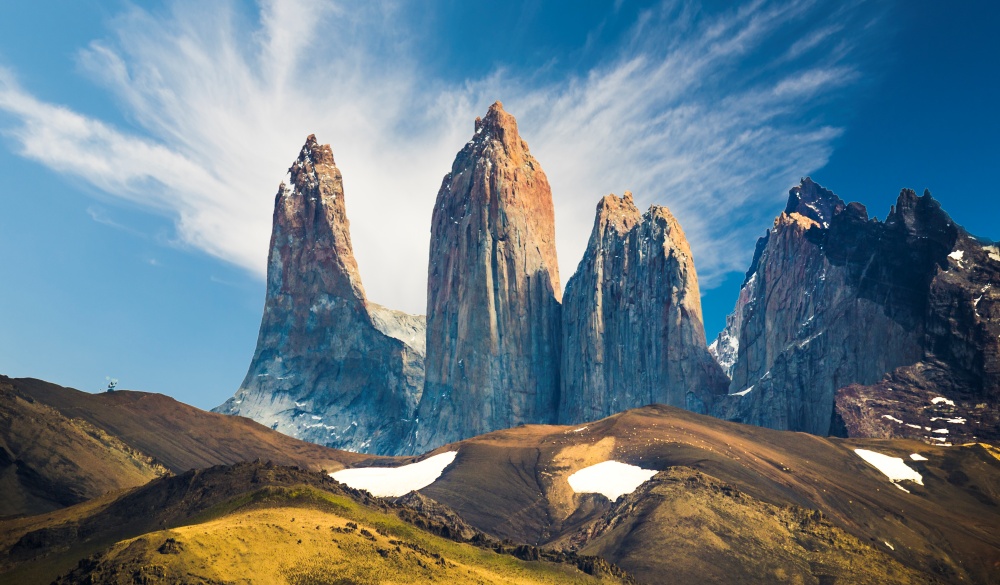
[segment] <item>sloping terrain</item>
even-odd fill
[[[819,512],[796,507],[781,507],[762,502],[726,484],[685,467],[677,467],[660,473],[633,493],[621,498],[603,518],[573,539],[583,553],[601,556],[616,563],[629,566],[639,580],[650,583],[666,581],[662,556],[649,554],[650,550],[669,551],[669,580],[680,583],[772,583],[776,582],[878,584],[932,582],[933,578],[901,563],[892,557],[886,548],[870,545],[831,523]]]
[[[438,509],[436,514],[401,503],[388,503],[342,485],[319,473],[262,463],[244,463],[231,466],[221,466],[158,480],[114,499],[72,507],[38,519],[34,526],[2,526],[0,544],[5,553],[3,583],[46,583],[59,576],[60,583],[221,583],[225,582],[308,583],[403,583],[435,580],[453,583],[628,583],[628,577],[601,560],[543,553],[532,547],[509,547],[472,532],[480,546],[461,544],[443,537],[455,523]]]
[[[295,465],[314,470],[337,470],[349,463],[365,460],[367,456],[337,450],[298,440],[267,428],[247,418],[223,415],[204,411],[159,394],[130,391],[91,394],[34,379],[11,379],[10,383],[23,394],[62,413],[65,417],[83,420],[116,437],[129,446],[153,457],[156,461],[175,473],[218,465],[259,459],[285,465]]]
[[[581,578],[576,568],[615,575],[612,562],[645,583],[773,583],[996,583],[1000,575],[1000,450],[978,443],[948,447],[901,439],[836,439],[738,424],[663,405],[648,406],[577,426],[530,425],[499,431],[442,447],[423,457],[454,451],[454,460],[432,484],[393,502],[342,486],[314,470],[408,464],[415,458],[380,458],[340,452],[286,438],[247,420],[206,413],[156,395],[130,392],[90,395],[36,381],[15,380],[10,383],[39,409],[44,399],[59,407],[62,426],[85,423],[157,458],[196,466],[196,458],[292,459],[313,471],[256,462],[191,471],[42,515],[0,521],[0,583],[48,582],[77,567],[69,581],[228,582],[245,578],[245,567],[266,561],[261,573],[270,581],[297,583],[394,581],[405,574],[454,582],[530,582],[538,576],[502,572],[527,560],[568,562],[552,574]],[[652,470],[614,502],[598,493],[575,493],[569,476],[608,460]],[[346,512],[354,505],[333,497],[349,499],[364,509],[447,538],[519,557],[493,563],[491,553],[445,551]],[[893,480],[854,451],[867,450],[895,460],[908,479]],[[368,526],[369,536],[344,532],[348,521]],[[421,550],[436,551],[455,565],[431,563]],[[38,469],[58,469],[50,462]]]
[[[421,493],[452,508],[473,526],[497,537],[600,554],[647,581],[697,583],[721,566],[736,566],[748,556],[798,546],[787,569],[809,582],[853,582],[846,574],[861,582],[905,582],[913,570],[925,581],[989,583],[1000,581],[1000,461],[994,448],[978,444],[950,447],[930,446],[913,440],[834,439],[731,423],[666,406],[648,406],[578,427],[532,425],[496,432],[441,448],[458,451],[454,464]],[[624,516],[602,495],[574,493],[567,480],[570,474],[608,459],[697,478],[693,489],[664,488],[681,476],[661,476],[660,486],[648,489],[661,503],[646,500]],[[858,447],[901,458],[922,477],[922,485],[909,481],[896,484],[853,452]],[[625,518],[636,539],[596,528]],[[743,494],[740,506],[723,506],[720,493],[729,490]],[[673,538],[680,531],[677,509],[689,516],[688,538]],[[657,540],[670,543],[670,554],[649,554]],[[861,563],[884,568],[870,571],[845,571]],[[750,583],[782,580],[773,571]],[[807,521],[815,510],[823,521]],[[604,534],[592,542],[587,534]],[[912,460],[911,453],[927,460]],[[783,525],[784,535],[774,532]]]
[[[9,379],[0,378],[0,500],[0,517],[28,514],[38,514],[85,501],[111,491],[138,486],[170,472],[151,458],[84,420],[67,418],[56,410],[39,402],[17,390]]]

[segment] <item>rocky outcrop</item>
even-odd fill
[[[938,269],[927,290],[927,309],[923,343],[924,355],[920,362],[895,369],[874,385],[852,384],[838,391],[836,399],[836,418],[847,435],[892,438],[912,438],[940,444],[957,444],[979,441],[994,442],[1000,438],[1000,288],[1000,247],[983,243],[959,228],[958,239],[948,254],[946,265]]]
[[[995,401],[996,355],[997,336],[989,302],[976,314],[975,298],[988,296],[993,269],[988,249],[966,235],[927,192],[923,197],[904,189],[884,222],[869,218],[866,209],[858,203],[846,204],[835,195],[807,179],[791,190],[788,205],[760,244],[726,335],[738,339],[729,397],[716,406],[715,415],[772,428],[804,431],[818,434],[885,435],[873,429],[890,423],[907,436],[926,438],[925,425],[910,420],[911,427],[890,420],[902,405],[875,407],[879,401],[897,404],[888,388],[908,389],[897,397],[914,408],[931,407],[933,397],[953,401],[962,394]],[[965,253],[967,273],[955,276]]]
[[[515,119],[497,102],[491,106],[485,118],[476,120],[474,136],[458,154],[437,195],[432,218],[428,287],[426,383],[419,407],[416,444],[422,449],[521,423],[555,423],[559,386],[560,287],[556,257],[553,203],[547,177],[519,135]]]
[[[215,411],[248,417],[293,437],[345,450],[392,455],[406,448],[412,414],[419,399],[423,380],[423,319],[389,310],[367,301],[352,249],[341,175],[328,145],[320,145],[310,135],[277,193],[268,265],[266,301],[256,351],[244,382],[234,396]]]
[[[701,310],[699,288],[691,251],[680,225],[665,207],[653,206],[643,215],[634,205],[631,193],[626,192],[622,199],[610,194],[600,201],[594,226],[583,260],[566,287],[563,308],[560,423],[569,424],[599,419],[624,410],[654,403],[669,404],[704,414],[716,395],[725,394],[729,381],[707,350]]]

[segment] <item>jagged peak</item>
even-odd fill
[[[293,166],[301,168],[307,165],[317,165],[322,164],[335,166],[335,162],[330,144],[319,144],[316,138],[315,134],[310,134],[306,139]]]
[[[620,234],[624,234],[631,230],[637,225],[645,223],[658,223],[666,228],[665,233],[666,237],[677,245],[687,250],[686,237],[678,221],[666,206],[652,204],[643,215],[635,204],[631,191],[625,191],[621,197],[612,193],[603,197],[597,204],[594,236],[610,227]]]
[[[310,134],[290,167],[276,195],[268,275],[269,282],[275,277],[276,282],[297,282],[297,278],[314,279],[314,265],[331,261],[336,277],[327,274],[321,278],[326,279],[324,294],[329,293],[342,298],[354,298],[363,303],[365,296],[350,239],[349,222],[346,212],[341,171],[335,165],[330,144],[319,144],[314,134]],[[287,263],[293,257],[304,264],[294,266]],[[291,246],[303,254],[279,250]],[[294,272],[301,269],[305,272],[292,276],[287,270]]]
[[[751,263],[745,275],[741,288],[745,287],[756,273],[758,269],[761,258],[771,236],[771,231],[769,228],[762,237],[758,238],[755,244],[755,248]]]
[[[673,216],[668,207],[660,205],[652,204],[650,206],[645,214],[645,219],[650,220],[658,218],[664,219],[673,224],[679,224],[674,216]]]
[[[613,213],[615,212],[634,213],[639,216],[638,208],[634,205],[634,200],[630,191],[625,191],[622,197],[619,197],[613,193],[607,195],[601,198],[597,205],[597,210],[598,214],[610,212]]]
[[[654,204],[650,206],[642,218],[644,222],[659,224],[664,230],[663,234],[666,241],[669,241],[673,248],[684,255],[689,258],[692,256],[689,243],[679,221],[676,218],[670,211],[668,207]]]
[[[481,118],[477,117],[475,123],[475,134],[470,143],[478,145],[486,144],[488,140],[494,140],[499,142],[503,145],[506,155],[514,158],[521,159],[521,153],[527,154],[529,150],[526,142],[520,138],[516,118],[504,110],[501,101],[496,101],[489,108],[485,117]]]
[[[816,183],[809,176],[801,179],[800,185],[794,187],[789,190],[789,196],[784,213],[788,215],[798,214],[807,218],[824,228],[828,227],[834,216],[840,213],[846,206],[845,202],[835,194]]]
[[[907,188],[902,188],[895,204],[890,207],[890,211],[886,219],[886,224],[891,224],[900,221],[904,223],[911,223],[915,216],[934,217],[948,225],[952,224],[951,218],[943,209],[941,203],[932,196],[929,189],[925,189],[922,196],[917,196],[915,190]]]
[[[338,182],[341,178],[339,170],[336,165],[330,144],[319,144],[314,133],[310,134],[306,139],[296,159],[288,169],[277,195],[279,199],[283,197],[287,199],[298,193],[302,197],[306,197],[306,192],[316,189],[319,185],[321,176],[327,176]]]
[[[603,197],[597,204],[594,231],[594,237],[609,228],[614,230],[619,234],[625,234],[641,221],[641,213],[635,205],[630,191],[625,191],[623,196],[619,197],[612,193]]]

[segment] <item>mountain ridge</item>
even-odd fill
[[[760,241],[736,306],[715,343],[717,358],[732,371],[729,396],[718,403],[713,413],[726,419],[822,435],[908,437],[930,442],[996,440],[999,433],[1000,315],[992,282],[1000,282],[1000,255],[958,226],[927,191],[920,197],[904,188],[884,221],[870,218],[864,205],[845,202],[807,177],[789,192],[788,206]],[[731,348],[724,359],[718,348]]]

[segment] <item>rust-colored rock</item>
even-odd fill
[[[257,347],[246,378],[234,397],[215,410],[220,412],[246,416],[291,436],[341,449],[392,455],[405,448],[411,429],[411,417],[420,393],[423,373],[423,319],[391,311],[367,301],[353,253],[345,207],[342,177],[328,145],[320,145],[310,135],[276,195],[272,237],[268,263],[267,294]]]
[[[417,447],[427,448],[520,423],[555,423],[559,385],[560,287],[556,257],[553,203],[547,177],[518,134],[516,120],[496,102],[483,119],[476,121],[474,136],[458,154],[439,191],[433,212],[428,278],[426,386],[418,409]]]
[[[595,420],[628,409],[655,403],[666,404],[704,413],[717,395],[725,394],[729,380],[706,349],[698,282],[690,248],[681,227],[665,207],[653,206],[643,215],[635,206],[630,192],[619,198],[610,194],[601,200],[588,246],[576,273],[567,284],[563,308],[560,422],[566,424]]]

